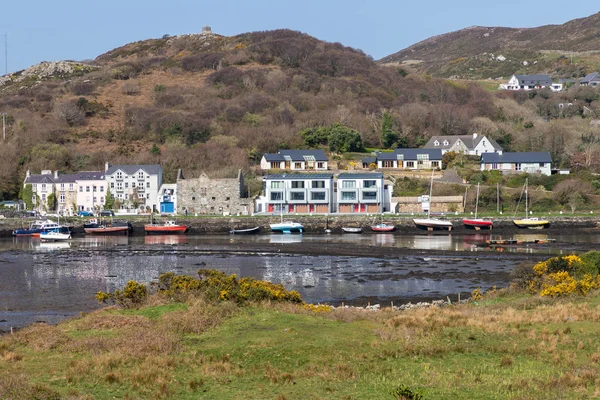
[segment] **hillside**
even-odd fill
[[[420,147],[434,134],[453,135],[478,132],[495,139],[507,150],[551,150],[556,165],[596,168],[599,127],[589,128],[591,119],[600,114],[599,96],[596,90],[575,88],[568,93],[533,96],[520,93],[491,93],[477,83],[466,81],[445,81],[407,72],[404,68],[380,66],[360,51],[335,43],[324,42],[303,33],[287,30],[248,33],[227,37],[208,32],[140,41],[117,48],[88,63],[68,61],[41,64],[0,79],[0,110],[6,113],[6,138],[0,149],[0,195],[4,200],[17,197],[27,168],[36,173],[45,168],[65,172],[101,169],[106,161],[114,163],[162,163],[166,182],[173,182],[178,168],[182,168],[189,177],[204,171],[216,177],[230,175],[241,168],[250,174],[257,173],[257,165],[263,153],[285,148],[301,148],[307,146],[301,133],[304,129],[342,125],[336,132],[358,132],[363,147]],[[350,158],[343,154],[332,154],[341,168],[348,167]],[[568,109],[560,111],[555,104],[566,101],[574,102]],[[317,146],[327,147],[327,141],[318,140]]]
[[[483,79],[505,77],[515,73],[525,73],[546,72],[558,77],[579,77],[600,67],[600,13],[587,17],[570,21],[560,25],[548,25],[535,28],[515,28],[475,26],[449,33],[432,37],[384,58],[380,62],[384,64],[395,63],[408,64],[416,70],[440,77],[453,77]]]

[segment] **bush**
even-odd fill
[[[141,92],[140,86],[138,82],[128,82],[123,85],[121,89],[122,93],[131,96],[137,95]]]
[[[96,88],[95,84],[91,82],[87,82],[79,81],[74,83],[73,83],[71,87],[71,91],[76,95],[80,96],[84,95],[88,95],[92,93]]]
[[[127,80],[135,77],[139,75],[142,71],[142,67],[140,64],[132,62],[125,62],[123,63],[117,64],[110,70],[110,74],[113,79],[122,80]]]

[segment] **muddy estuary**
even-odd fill
[[[199,268],[214,268],[222,271],[283,284],[286,288],[298,291],[307,302],[318,303],[365,305],[370,302],[389,303],[451,298],[456,299],[459,293],[466,295],[476,288],[488,289],[495,285],[501,287],[508,284],[512,267],[525,260],[537,261],[551,256],[600,248],[600,234],[572,234],[552,235],[553,242],[542,245],[520,245],[504,247],[491,247],[485,244],[490,235],[394,235],[390,234],[334,235],[183,236],[109,237],[79,237],[67,243],[40,243],[39,239],[5,239],[0,241],[0,331],[18,328],[37,321],[55,323],[64,318],[97,308],[94,294],[98,291],[112,291],[123,286],[129,280],[148,282],[156,280],[163,271],[194,275]],[[533,234],[520,239],[547,239],[546,235]]]

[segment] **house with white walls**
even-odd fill
[[[471,155],[480,155],[486,153],[497,153],[501,154],[503,150],[496,141],[478,133],[474,133],[470,135],[446,136],[432,136],[426,144],[425,143],[424,149],[440,149],[442,153],[453,152]]]
[[[500,171],[503,173],[519,173],[523,172],[530,173],[537,173],[549,176],[551,175],[551,166],[552,160],[549,152],[507,152],[502,154],[494,153],[486,153],[481,156],[480,167],[481,171]]]
[[[162,184],[162,168],[159,164],[147,165],[132,164],[130,165],[112,165],[106,162],[104,175],[108,185],[108,189],[122,210],[134,209],[140,212],[158,212],[160,209],[159,189]]]
[[[328,159],[323,150],[318,150],[310,149],[308,150],[281,150],[277,153],[268,153],[264,154],[261,160],[261,169],[263,170],[278,169],[296,171],[326,171],[328,168]]]

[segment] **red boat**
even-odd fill
[[[382,223],[374,226],[371,226],[371,230],[374,232],[392,232],[395,230],[395,226]]]
[[[162,234],[160,235],[169,234],[183,234],[187,232],[189,228],[187,225],[179,225],[172,221],[167,221],[163,224],[148,224],[144,226],[146,234]]]
[[[485,229],[490,229],[490,231],[493,227],[493,222],[489,220],[479,219],[463,219],[463,223],[466,228],[471,228],[476,230]]]

